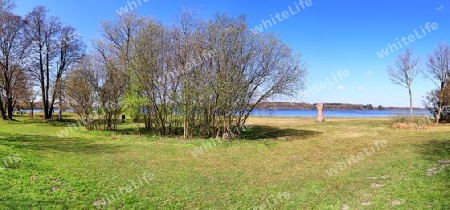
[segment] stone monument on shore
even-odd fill
[[[317,119],[317,120],[321,122],[325,121],[324,116],[323,110],[324,106],[324,104],[322,103],[318,103],[320,104],[315,104],[315,108],[316,107],[318,112]]]

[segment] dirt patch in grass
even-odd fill
[[[428,176],[432,176],[437,174],[443,171],[447,168],[450,167],[450,160],[440,160],[438,161],[439,165],[436,165],[427,169],[426,174]]]

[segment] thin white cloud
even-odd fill
[[[340,90],[344,90],[344,86],[338,86],[339,91]]]
[[[435,9],[438,11],[442,11],[444,9],[444,5],[442,5],[437,8]]]
[[[358,86],[357,89],[359,90],[363,90],[366,89],[362,86]]]
[[[373,72],[372,71],[368,71],[366,74],[366,76],[372,76],[373,74]]]

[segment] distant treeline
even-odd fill
[[[324,105],[325,109],[332,110],[406,110],[409,108],[405,107],[383,107],[382,105],[376,106],[375,106],[371,104],[366,105],[360,104],[338,103],[324,103]],[[311,110],[315,110],[315,104],[305,103],[282,102],[264,102],[259,104],[260,105],[256,108],[263,109],[290,109]],[[417,109],[424,109],[422,108],[414,108]]]

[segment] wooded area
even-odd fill
[[[216,14],[212,20],[198,19],[189,12],[181,12],[176,23],[172,25],[164,25],[156,20],[131,13],[101,23],[101,38],[93,42],[91,52],[87,52],[81,37],[73,27],[64,25],[57,17],[48,16],[48,10],[43,7],[36,7],[23,18],[10,12],[14,6],[14,1],[2,1],[0,24],[1,28],[1,44],[0,61],[2,75],[0,93],[1,114],[3,119],[11,121],[13,110],[16,104],[35,104],[37,99],[42,101],[46,119],[52,119],[55,105],[68,104],[81,118],[87,129],[116,130],[120,114],[128,114],[138,126],[142,122],[146,130],[156,132],[162,135],[182,135],[186,138],[194,137],[210,137],[233,138],[245,122],[254,108],[260,103],[279,96],[293,96],[304,87],[306,68],[305,62],[276,36],[271,34],[255,34],[250,31],[245,16],[231,17],[225,14]]]

